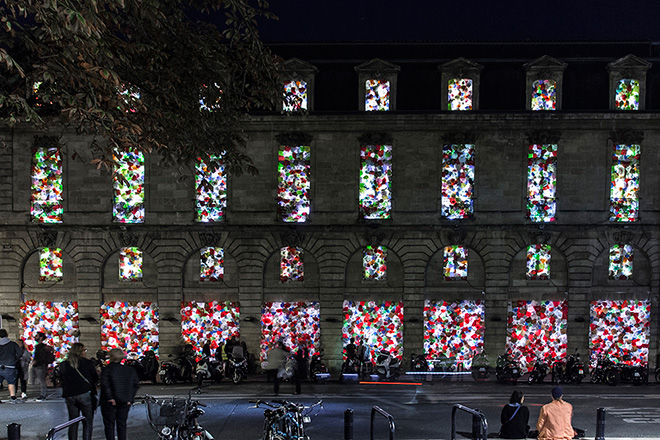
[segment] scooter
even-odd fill
[[[538,358],[535,362],[532,370],[529,374],[528,381],[529,384],[538,383],[543,383],[545,378],[549,372],[550,368],[548,364],[544,361]]]
[[[427,361],[423,355],[417,355],[413,352],[411,355],[410,370],[414,372],[424,372],[429,370],[429,366]]]
[[[197,362],[195,368],[196,379],[198,388],[200,389],[204,380],[210,380],[217,383],[221,381],[223,377],[223,372],[222,363],[215,360],[207,355],[203,355]]]
[[[471,372],[472,377],[476,381],[482,381],[487,380],[490,376],[490,369],[489,360],[485,352],[482,352],[476,355],[475,355],[472,361]]]
[[[379,377],[379,380],[397,380],[399,376],[400,360],[395,357],[388,351],[383,349],[379,353],[376,359],[376,371]]]
[[[178,357],[176,361],[168,361],[162,362],[158,373],[161,382],[168,385],[177,383],[178,382],[188,382],[192,383],[193,381],[194,359],[190,356],[184,355]]]
[[[231,356],[227,361],[227,377],[231,379],[234,384],[238,384],[247,378],[248,366],[247,359],[243,357]]]
[[[524,374],[518,363],[505,354],[498,356],[496,363],[496,378],[498,382],[503,383],[510,382],[514,384],[517,383],[518,379]]]
[[[317,383],[324,383],[329,377],[329,372],[327,367],[321,358],[321,353],[317,353],[311,357],[309,366],[310,370],[310,381]]]

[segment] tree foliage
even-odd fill
[[[230,171],[239,172],[245,168],[254,173],[250,158],[240,151],[244,137],[240,127],[250,109],[269,109],[275,104],[278,60],[259,39],[256,23],[259,16],[271,17],[263,0],[0,0],[0,116],[10,124],[29,125],[44,130],[57,126],[73,126],[81,132],[95,134],[90,149],[92,161],[99,166],[111,167],[113,148],[136,147],[146,152],[158,151],[166,164],[188,164],[201,154],[223,154]]]

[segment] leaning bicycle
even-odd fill
[[[255,404],[252,408],[268,407],[264,412],[264,418],[263,440],[309,440],[309,438],[305,433],[305,425],[311,422],[310,414],[315,408],[322,409],[322,400],[310,406],[304,406],[303,404],[282,400],[274,400],[271,402],[257,400],[249,402]]]
[[[154,431],[158,433],[160,440],[213,440],[213,436],[198,423],[198,418],[206,413],[201,407],[206,406],[196,400],[193,400],[189,392],[187,398],[174,396],[166,399],[157,399],[149,395],[145,395],[144,400],[146,405],[148,422]]]

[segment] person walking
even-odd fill
[[[34,350],[34,357],[32,361],[30,371],[32,382],[40,384],[40,393],[36,401],[46,400],[48,391],[47,389],[46,378],[48,367],[55,359],[53,347],[49,346],[46,342],[46,335],[42,332],[38,332],[35,337],[37,344]]]
[[[501,412],[501,427],[499,437],[507,439],[525,439],[529,431],[529,409],[523,405],[524,400],[524,396],[522,392],[518,390],[514,390],[510,398],[509,404],[505,405]]]
[[[272,380],[274,383],[274,394],[278,396],[279,392],[280,372],[283,371],[286,357],[288,353],[285,351],[283,342],[279,341],[277,345],[269,350],[267,356],[268,365],[267,368],[267,372],[268,380]]]
[[[540,413],[537,424],[538,436],[538,440],[571,440],[576,434],[572,426],[572,420],[573,408],[571,404],[563,400],[563,389],[559,386],[555,386],[551,391],[553,401],[543,406]]]
[[[10,398],[10,403],[17,403],[16,392],[16,386],[18,375],[17,365],[22,354],[23,350],[14,342],[10,340],[6,329],[0,329],[0,384],[3,380],[7,381]]]
[[[26,349],[24,341],[20,339],[16,342],[23,351],[21,356],[17,364],[18,380],[18,384],[20,384],[21,399],[27,399],[27,386],[29,371],[29,365],[31,361],[31,356],[30,352]]]
[[[121,349],[115,348],[109,351],[109,364],[101,373],[101,385],[100,402],[106,440],[114,440],[116,431],[118,440],[127,440],[127,420],[129,411],[134,401],[136,393],[140,385],[140,381],[134,368],[120,364],[126,355]]]
[[[83,430],[83,440],[91,440],[93,429],[93,420],[96,403],[96,386],[98,381],[98,377],[94,363],[85,357],[86,348],[82,343],[76,342],[71,346],[66,360],[60,364],[60,369],[62,384],[62,396],[65,400],[69,416],[69,420],[76,418],[81,414],[87,419],[87,423]],[[76,423],[69,428],[68,435],[68,440],[77,440],[78,434],[78,424]]]

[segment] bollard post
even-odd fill
[[[605,408],[597,408],[597,412],[596,433],[595,440],[605,440],[605,420],[606,412]]]
[[[353,429],[354,417],[354,413],[353,409],[347,409],[344,414],[344,440],[353,440]]]
[[[7,425],[7,439],[10,440],[20,440],[21,434],[20,432],[21,424],[15,423],[11,423]]]

